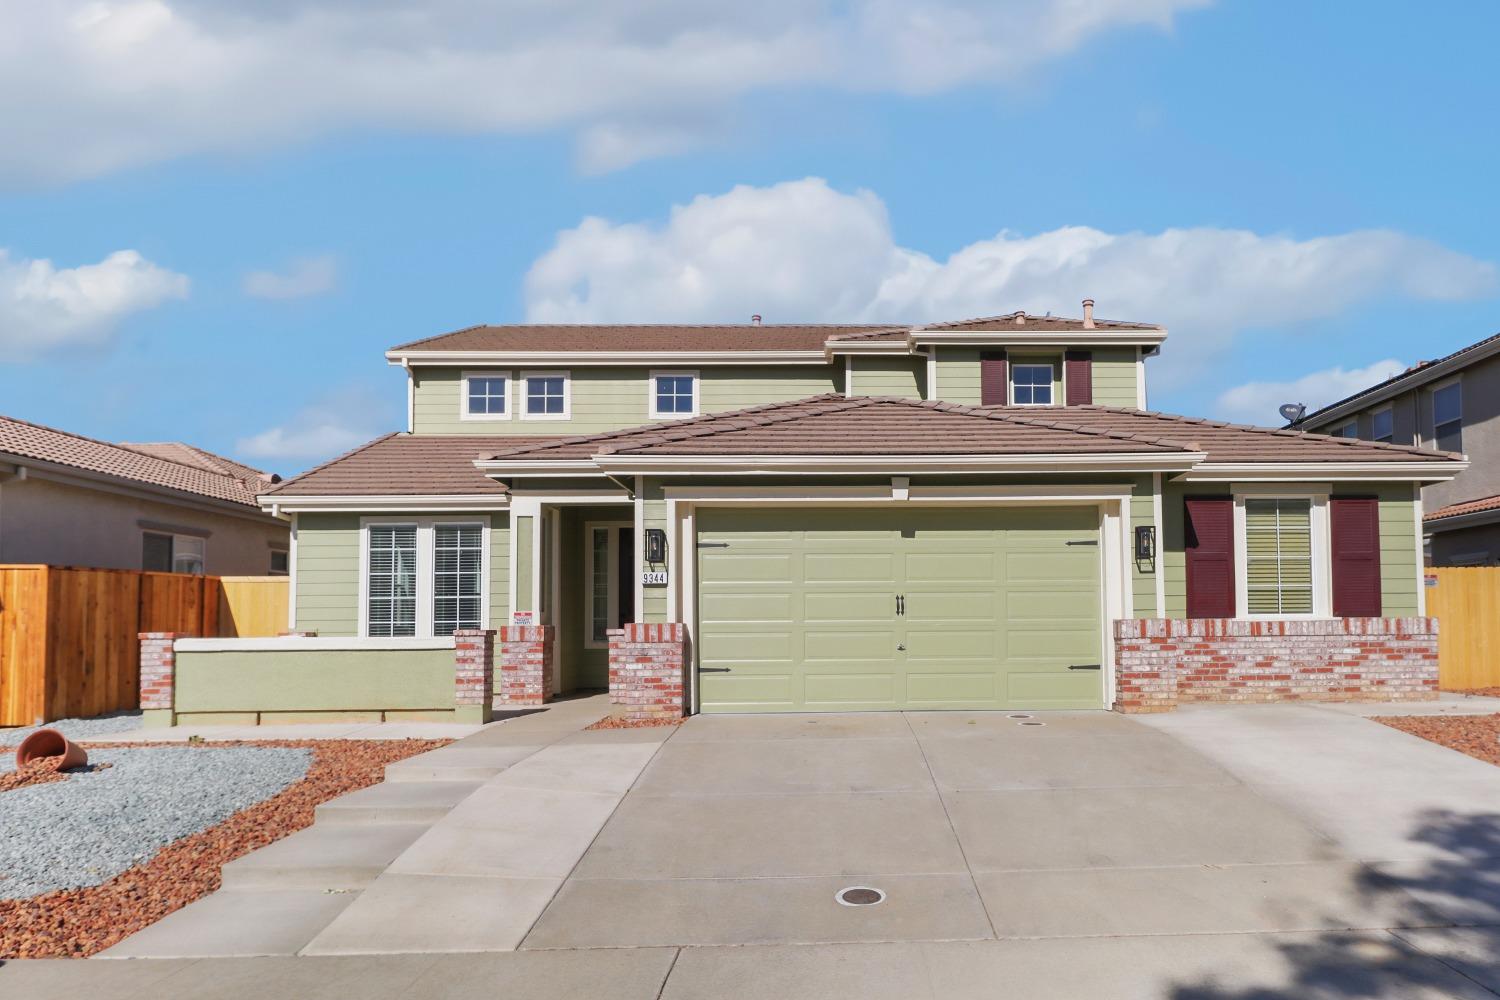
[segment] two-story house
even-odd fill
[[[1381,632],[1370,620],[1423,614],[1419,490],[1464,468],[1461,457],[1409,446],[1241,426],[1147,411],[1146,366],[1168,336],[1159,325],[1095,320],[1088,300],[1079,319],[1024,314],[916,325],[478,326],[393,347],[385,357],[406,372],[408,426],[267,491],[262,505],[292,522],[292,629],[381,648],[431,643],[462,629],[526,626],[548,664],[547,691],[615,687],[638,660],[610,650],[621,626],[643,644],[671,635],[686,658],[684,710],[709,712],[1110,707],[1135,690],[1116,667],[1117,645],[1146,619],[1211,620],[1211,634],[1319,633],[1324,624]],[[1273,661],[1266,653],[1223,648],[1209,668]]]
[[[1495,335],[1433,361],[1424,361],[1395,376],[1307,414],[1292,424],[1298,429],[1352,439],[1426,447],[1467,454],[1471,466],[1454,479],[1425,486],[1422,493],[1428,562],[1437,566],[1494,564],[1500,561],[1500,335]]]

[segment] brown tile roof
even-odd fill
[[[1500,510],[1500,495],[1497,495],[1448,505],[1431,512],[1424,514],[1424,521],[1433,521],[1441,519],[1496,510]]]
[[[557,438],[475,435],[413,435],[392,432],[287,481],[265,494],[274,497],[311,496],[378,496],[504,494],[507,489],[472,466],[475,459],[496,450],[510,448],[521,442],[550,442]]]
[[[519,461],[577,460],[597,454],[664,455],[934,455],[1191,452],[1206,451],[1209,462],[1447,461],[1452,455],[1420,449],[1103,406],[1068,407],[1048,410],[1026,407],[981,407],[884,397],[823,396],[609,433],[559,439],[551,442],[521,441],[491,457]]]
[[[822,351],[829,337],[863,333],[877,329],[905,331],[906,327],[883,327],[878,324],[719,325],[679,325],[657,324],[625,325],[572,325],[522,324],[498,326],[481,325],[396,346],[391,352],[423,350],[493,352],[553,351],[558,352],[632,351],[647,352],[696,351]]]
[[[1500,341],[1500,332],[1434,360],[1422,361],[1400,373],[1306,414],[1295,423],[1299,426],[1305,426],[1315,422],[1320,415],[1351,402],[1401,382],[1416,378],[1434,367],[1458,358],[1467,353],[1479,351]]]
[[[268,474],[185,444],[126,445],[114,444],[9,417],[0,417],[0,460],[8,456],[48,463],[257,508],[256,495],[272,480]]]
[[[1048,331],[1079,331],[1088,329],[1081,318],[1038,316],[1019,311],[1012,314],[922,325],[922,330],[1013,331],[1017,329],[1028,329]],[[1109,330],[1158,331],[1164,329],[1159,325],[1125,321],[1094,319],[1093,329]]]

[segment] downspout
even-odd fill
[[[409,359],[403,357],[400,362],[406,374],[408,383],[407,388],[407,399],[408,433],[414,433],[414,411],[415,407],[413,374]],[[508,401],[506,405],[507,411],[509,407]]]

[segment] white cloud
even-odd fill
[[[1180,380],[1229,346],[1240,332],[1330,317],[1358,304],[1390,299],[1447,301],[1491,295],[1500,285],[1496,267],[1417,237],[1380,229],[1305,239],[1207,227],[1118,234],[1076,225],[1028,236],[1003,230],[940,259],[896,243],[884,204],[872,192],[841,193],[816,177],[762,188],[744,186],[674,207],[664,225],[614,223],[594,216],[559,234],[554,245],[534,263],[526,279],[527,314],[532,321],[743,321],[756,312],[774,321],[935,321],[1021,310],[1077,315],[1082,297],[1098,299],[1100,316],[1164,323],[1174,336],[1158,370],[1161,384]]]
[[[252,297],[273,300],[286,300],[304,298],[323,294],[332,290],[337,283],[337,261],[330,255],[294,259],[284,273],[260,270],[247,273],[242,281],[245,294]]]
[[[154,264],[132,249],[114,252],[98,263],[59,269],[50,260],[14,258],[0,248],[0,362],[25,360],[54,350],[99,345],[108,342],[118,322],[130,314],[156,307],[169,300],[186,298],[190,283],[187,277]]]
[[[1214,415],[1223,419],[1266,426],[1279,426],[1284,423],[1277,411],[1282,403],[1301,403],[1306,405],[1309,412],[1375,384],[1403,371],[1408,365],[1395,359],[1386,359],[1363,368],[1351,369],[1336,367],[1312,372],[1295,380],[1282,382],[1249,382],[1223,393],[1217,400]]]
[[[395,417],[388,393],[376,392],[374,387],[347,387],[331,393],[296,412],[284,422],[237,441],[236,453],[247,458],[309,466],[347,451],[388,431]]]
[[[343,129],[390,128],[445,132],[580,130],[585,167],[601,169],[688,147],[743,95],[800,87],[917,94],[1015,79],[1111,30],[1134,27],[1168,31],[1178,13],[1206,6],[1213,0],[839,0],[653,0],[499,4],[476,0],[278,0],[254,5],[215,0],[10,0],[0,41],[0,179],[69,180],[189,153],[251,150]]]

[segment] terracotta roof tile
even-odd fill
[[[256,496],[272,480],[268,474],[201,449],[180,443],[115,444],[8,417],[0,417],[0,460],[7,456],[38,461],[257,508]]]
[[[1500,495],[1497,495],[1448,505],[1428,513],[1424,514],[1424,521],[1433,521],[1441,519],[1496,510],[1500,510]]]
[[[828,338],[877,330],[907,329],[877,324],[713,325],[625,324],[600,325],[521,324],[496,326],[481,325],[396,346],[392,352],[423,350],[495,352],[505,351],[520,352],[536,351],[565,352],[621,351],[658,352],[685,351],[822,351]]]
[[[477,470],[472,463],[478,456],[522,442],[545,443],[557,438],[477,435],[415,435],[393,433],[372,441],[285,482],[264,494],[270,497],[317,496],[375,496],[505,494],[507,488]]]

